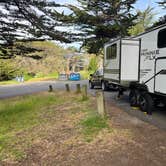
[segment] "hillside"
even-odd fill
[[[14,63],[16,63],[18,68],[22,71],[28,73],[40,75],[46,75],[52,73],[58,73],[64,70],[66,65],[66,60],[65,62],[64,55],[65,55],[72,52],[70,49],[66,50],[61,47],[56,45],[52,42],[44,41],[46,42],[30,42],[22,44],[23,45],[27,47],[33,48],[40,51],[36,51],[32,53],[28,53],[23,55],[23,56],[18,55],[13,59]],[[37,58],[31,58],[33,57],[39,57]]]

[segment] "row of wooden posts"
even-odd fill
[[[82,90],[80,84],[76,84],[76,92],[77,94],[82,93],[82,100],[87,100],[88,99],[87,90],[87,85],[83,85],[82,88]],[[69,84],[65,84],[66,90],[68,92],[70,92],[70,89]]]
[[[104,118],[106,115],[105,107],[104,94],[102,90],[98,90],[97,92],[96,90],[96,98],[97,106],[97,110],[100,116],[102,116]],[[82,89],[80,84],[76,84],[76,92],[77,94],[81,93],[82,95],[82,100],[86,100],[88,99],[87,86],[88,85],[82,85]],[[65,84],[66,91],[69,92],[71,91],[70,88],[69,84]],[[49,85],[49,92],[52,92],[53,90],[53,89],[52,85]]]

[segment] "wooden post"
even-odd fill
[[[103,91],[98,91],[96,92],[97,102],[97,110],[99,114],[100,115],[104,118],[106,114],[104,100],[104,95]]]
[[[68,92],[70,92],[70,89],[69,84],[65,84],[66,90]]]
[[[87,85],[83,85],[82,88],[82,100],[87,100],[88,99],[87,92]]]
[[[80,84],[76,84],[76,93],[80,93],[81,91],[81,89]]]
[[[52,92],[53,90],[53,89],[52,85],[49,85],[49,90],[47,91]]]

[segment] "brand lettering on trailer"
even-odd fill
[[[151,69],[141,69],[140,72],[140,76],[141,78],[145,76],[147,74],[153,70]]]
[[[157,57],[155,56],[159,54],[159,49],[150,51],[147,50],[149,49],[143,49],[145,50],[141,50],[141,56],[146,58],[144,60],[144,61],[153,60]]]

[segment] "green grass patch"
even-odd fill
[[[35,76],[34,77],[30,75],[26,74],[24,74],[24,82],[30,81],[31,82],[36,81],[40,81],[49,80],[58,79],[58,75],[59,76],[57,72],[53,72],[55,73],[51,73],[47,75],[45,75],[41,73],[39,73]],[[8,81],[0,81],[0,85],[7,85],[14,84],[18,84],[21,83],[15,80],[10,80]]]
[[[92,141],[95,136],[103,129],[105,128],[109,129],[108,120],[107,118],[103,118],[94,111],[87,111],[87,117],[83,120],[81,121],[82,131],[82,132],[85,137],[85,138],[88,142]]]
[[[19,83],[15,80],[10,80],[8,81],[0,81],[0,85],[8,85],[17,84]]]
[[[33,78],[34,77],[28,74],[24,74],[24,81],[27,81]]]
[[[6,155],[13,156],[16,158],[20,158],[24,154],[16,147],[12,145],[14,144],[18,144],[17,133],[19,133],[22,131],[32,128],[32,127],[45,122],[44,119],[40,118],[40,115],[45,111],[49,111],[48,107],[51,105],[61,104],[64,100],[53,93],[42,93],[42,94],[19,97],[13,99],[3,100],[0,101],[0,159],[2,159],[6,157]]]

